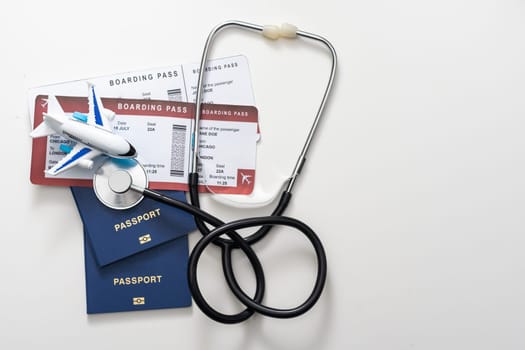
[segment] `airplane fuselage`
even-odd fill
[[[44,113],[45,122],[59,134],[69,139],[83,144],[115,158],[134,158],[138,155],[135,149],[124,137],[115,134],[110,131],[96,125],[92,125],[81,121],[66,117],[65,115],[53,115]]]

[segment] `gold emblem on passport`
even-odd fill
[[[144,305],[145,303],[145,297],[133,297],[133,305]]]
[[[140,236],[138,239],[140,244],[144,244],[149,242],[151,241],[151,237],[150,234],[145,234],[147,235]]]

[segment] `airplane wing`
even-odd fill
[[[97,150],[92,149],[78,142],[69,153],[65,156],[54,166],[45,172],[51,175],[56,175],[80,163],[85,163],[81,165],[85,168],[89,168],[89,166],[85,166],[85,164],[92,164],[90,160],[103,153]]]
[[[88,124],[97,125],[107,130],[111,130],[111,125],[109,121],[103,112],[103,108],[104,108],[100,99],[96,94],[93,84],[88,83],[89,91],[88,99],[89,105],[88,119],[87,122]]]

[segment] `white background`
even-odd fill
[[[363,1],[177,1],[109,1],[69,2],[52,0],[4,2],[0,6],[0,90],[3,125],[1,143],[3,197],[0,213],[1,232],[0,251],[0,349],[108,349],[523,349],[525,345],[525,162],[525,2],[521,0]],[[196,308],[86,316],[81,222],[68,189],[33,186],[29,183],[30,145],[26,90],[32,86],[131,70],[197,61],[209,29],[227,18],[263,23],[292,22],[303,29],[327,36],[338,50],[340,62],[337,81],[319,133],[287,214],[303,219],[318,232],[328,252],[329,274],[324,294],[312,311],[297,319],[283,321],[258,316],[241,325],[223,326],[208,319]],[[313,115],[326,78],[328,57],[323,50],[299,43],[268,43],[249,35],[232,32],[221,37],[214,55],[248,54],[266,147],[277,158],[279,147],[293,150]],[[305,241],[292,231],[281,230],[257,246],[268,278],[267,303],[288,308],[305,297],[314,277],[313,255]],[[239,310],[226,290],[217,265],[219,254],[213,249],[207,252],[200,270],[206,294],[223,311]],[[238,267],[238,274],[248,290],[253,287],[249,268]],[[277,172],[286,168],[286,160],[274,163]],[[267,169],[274,165],[263,157]],[[192,246],[199,236],[191,234]]]

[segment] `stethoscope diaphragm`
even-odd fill
[[[107,206],[113,209],[120,210],[131,208],[142,200],[144,196],[140,191],[131,190],[132,187],[143,189],[147,187],[148,183],[146,172],[139,162],[133,159],[120,159],[108,158],[96,171],[93,178],[93,188],[97,198]]]

